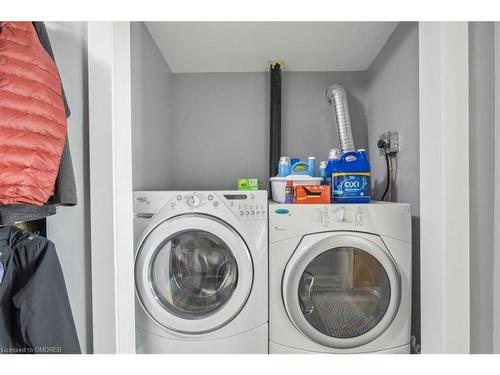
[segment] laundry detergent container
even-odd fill
[[[371,168],[365,150],[360,149],[358,152],[347,152],[343,154],[340,160],[330,160],[326,169],[326,176],[327,183],[331,185],[331,203],[369,203],[371,192]]]

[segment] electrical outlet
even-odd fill
[[[400,146],[399,139],[399,132],[387,131],[388,132],[384,133],[380,136],[380,140],[385,141],[388,145],[385,149],[380,147],[379,151],[379,155],[385,155],[385,153],[390,154],[396,154],[399,150]]]

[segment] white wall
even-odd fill
[[[235,189],[237,177],[255,177],[262,181],[266,180],[268,172],[268,121],[267,82],[266,75],[262,73],[215,73],[211,74],[174,74],[174,120],[172,126],[173,141],[171,142],[172,150],[171,166],[172,176],[170,188],[176,190]]]
[[[494,207],[492,203],[494,199],[494,184],[490,183],[494,175],[495,96],[494,77],[495,72],[494,41],[494,22],[470,22],[469,27],[469,102],[470,138],[469,142],[470,162],[470,224],[471,320],[471,353],[493,353],[493,289]]]
[[[167,63],[162,57],[143,23],[132,23],[132,77],[133,161],[134,189],[185,189],[190,190],[235,188],[237,177],[256,177],[263,182],[262,188],[267,187],[269,144],[269,78],[267,73],[212,73],[172,74]],[[285,72],[283,76],[282,127],[283,140],[282,153],[303,158],[309,155],[315,155],[318,161],[327,159],[329,149],[338,145],[330,107],[324,94],[328,86],[338,82],[347,88],[356,146],[360,148],[367,148],[367,127],[364,107],[365,91],[364,72]]]
[[[90,249],[88,157],[88,118],[87,77],[86,22],[46,22],[48,33],[64,87],[65,92],[71,111],[71,115],[68,120],[68,131],[78,197],[78,204],[74,207],[60,207],[57,215],[47,218],[47,234],[49,239],[55,243],[65,277],[67,288],[75,322],[81,346],[83,352],[92,352],[92,326],[90,264]]]
[[[265,184],[268,179],[269,137],[269,76],[264,73],[209,73],[205,74],[174,74],[174,105],[172,174],[173,180],[170,186],[174,189],[234,189],[237,177],[256,177]],[[314,72],[310,73],[284,72],[282,87],[282,154],[304,158],[309,155],[315,155],[318,161],[327,159],[329,149],[338,145],[329,105],[324,94],[328,86],[338,82],[346,86],[349,96],[355,136],[358,146],[366,146],[366,121],[362,102],[364,98],[363,73]]]
[[[400,138],[400,151],[397,155],[397,179],[394,191],[396,201],[410,203],[412,210],[413,274],[412,331],[420,342],[420,240],[419,161],[419,118],[418,23],[414,22],[403,22],[397,27],[380,53],[368,69],[366,104],[366,113],[368,125],[368,136],[370,148],[370,160],[372,168],[372,183],[374,197],[380,199],[386,185],[386,169],[384,156],[379,156],[376,145],[380,135],[388,130],[398,131]]]
[[[340,148],[331,106],[325,95],[326,89],[335,83],[339,83],[346,89],[347,93],[354,143],[356,148],[369,149],[367,116],[365,111],[366,91],[365,72],[285,72],[283,80],[282,115],[282,147],[283,153],[304,158],[311,154],[316,157],[317,163],[321,160],[327,160],[330,148]]]
[[[172,179],[170,166],[174,155],[171,151],[172,143],[171,133],[172,129],[172,75],[168,65],[154,43],[144,24],[140,22],[131,22],[131,67],[132,89],[132,127],[133,149],[133,190],[149,189],[153,190],[170,188]]]
[[[494,228],[500,228],[500,100],[497,99],[500,98],[500,22],[494,22],[494,40],[495,66],[494,71],[495,93],[495,124],[494,137],[495,141],[494,160],[494,183],[495,187],[493,204],[494,208]],[[496,354],[500,353],[500,231],[496,230],[494,233],[494,276],[493,327],[493,352]]]

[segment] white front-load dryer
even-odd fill
[[[135,269],[136,303],[136,348],[138,353],[268,353],[268,250],[267,191],[244,192],[240,191],[137,191],[133,193],[134,205]]]
[[[270,315],[270,353],[409,353],[411,318],[411,215],[409,204],[375,202],[370,204],[295,205],[269,203]]]

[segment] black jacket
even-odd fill
[[[23,231],[15,227],[0,227],[0,286],[0,353],[81,353],[61,267],[53,243],[43,237]]]

